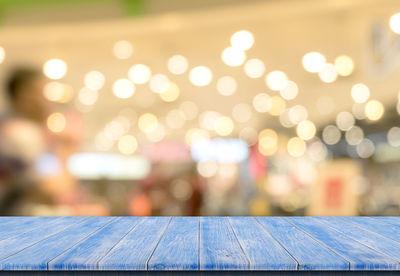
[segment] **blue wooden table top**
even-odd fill
[[[400,270],[400,217],[211,217],[0,217],[0,270],[59,270],[68,271],[72,270],[153,271],[171,270],[180,271],[192,271],[205,270],[209,271],[236,270],[280,271],[307,270]]]

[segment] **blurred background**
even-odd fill
[[[400,215],[400,2],[396,0],[247,0],[168,0],[57,0],[0,0],[0,111],[0,215],[192,215]]]

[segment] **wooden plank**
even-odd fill
[[[298,263],[298,270],[349,270],[349,262],[342,257],[323,246],[308,235],[283,219],[278,217],[264,217],[262,218],[256,218],[261,224],[289,253]]]
[[[312,237],[350,261],[350,269],[355,270],[396,270],[400,268],[399,264],[396,260],[374,250],[323,224],[314,219],[312,219],[305,217],[290,217],[290,223],[302,229]]]
[[[199,217],[174,217],[171,221],[156,249],[148,262],[148,270],[199,270]]]
[[[104,258],[99,261],[98,266],[100,270],[147,270],[147,262],[151,256],[154,250],[161,238],[167,226],[171,219],[170,217],[146,217],[113,248]]]
[[[363,244],[400,262],[400,243],[381,235],[371,231],[367,230],[356,225],[339,218],[331,217],[319,218],[315,218],[316,220],[326,224],[326,225]]]
[[[68,228],[64,227],[63,231],[52,231],[57,233],[51,236],[47,236],[47,239],[41,239],[43,240],[7,258],[0,261],[0,269],[5,270],[47,270],[47,263],[61,254],[79,242],[111,221],[116,218],[104,217],[93,217],[76,224],[66,223],[64,221],[64,226],[69,226]],[[41,231],[32,234],[39,234],[40,236]]]
[[[297,263],[279,243],[252,217],[231,217],[229,220],[236,236],[242,248],[250,260],[250,269],[255,270],[297,270]]]
[[[39,217],[31,220],[23,221],[19,223],[13,224],[7,227],[4,227],[0,228],[0,241],[3,240],[7,239],[20,234],[31,230],[45,225],[46,224],[51,223],[60,218],[56,217]]]
[[[389,238],[397,241],[400,242],[400,231],[399,227],[397,227],[391,224],[383,223],[385,222],[375,220],[369,217],[341,217],[342,220],[347,221],[365,229],[378,233]]]
[[[241,248],[236,236],[235,236],[227,218],[217,217],[200,217],[200,270],[249,270],[250,264],[247,257]]]
[[[111,222],[89,237],[57,257],[48,264],[48,270],[96,270],[98,261],[108,253],[124,236],[130,232],[133,228],[141,219],[137,217],[121,217]]]
[[[40,241],[45,239],[50,236],[65,229],[71,225],[75,223],[83,220],[85,218],[76,218],[72,217],[62,218],[58,218],[50,223],[48,219],[40,217],[35,221],[40,222],[44,222],[44,225],[35,228],[19,235],[8,238],[0,241],[0,260],[10,256]]]
[[[371,217],[371,219],[378,221],[381,223],[383,222],[384,223],[392,225],[398,227],[400,227],[400,218],[398,217]]]
[[[29,220],[33,220],[36,218],[32,217],[0,217],[0,227],[5,227],[9,226],[13,224],[20,223],[22,223]]]

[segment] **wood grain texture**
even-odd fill
[[[333,251],[339,254],[350,261],[350,269],[359,270],[395,270],[399,269],[399,264],[396,260],[374,250],[325,225],[316,221],[315,219],[300,217],[291,217],[289,222],[301,229]]]
[[[168,217],[147,217],[140,221],[133,230],[126,235],[106,256],[99,261],[98,267],[102,270],[147,270],[147,262],[151,256],[162,236],[171,219]]]
[[[94,217],[83,220],[80,218],[81,222],[71,225],[71,223],[64,223],[64,229],[61,231],[53,231],[53,235],[49,235],[44,239],[30,247],[26,248],[22,251],[0,261],[0,269],[5,270],[47,270],[47,263],[61,254],[105,225],[116,218],[104,217]]]
[[[11,225],[14,224],[21,223],[25,222],[29,220],[35,220],[35,218],[31,217],[0,217],[0,228],[6,227]]]
[[[200,217],[200,269],[205,270],[250,270],[250,264],[247,257],[241,248],[239,243],[231,227],[227,218],[223,217]]]
[[[250,260],[250,269],[255,270],[297,270],[297,263],[277,241],[253,218],[249,217],[231,217],[229,220],[236,236],[242,248]]]
[[[199,270],[199,217],[173,217],[160,242],[154,252],[148,263],[148,270]]]
[[[142,219],[135,217],[121,217],[123,218],[118,218],[106,225],[88,238],[77,244],[54,259],[48,264],[48,270],[96,270],[100,259],[106,255],[113,247],[117,245],[120,240],[133,229],[133,227]]]
[[[293,257],[298,263],[298,270],[349,270],[349,262],[342,257],[323,246],[308,235],[282,218],[276,217],[261,217],[257,219],[261,224]]]
[[[314,218],[318,221],[321,222],[352,239],[373,249],[400,262],[400,243],[397,242],[383,236],[372,231],[367,230],[349,222],[347,222],[340,218],[336,218],[332,217],[328,218],[324,218]]]

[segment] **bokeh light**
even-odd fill
[[[192,128],[187,131],[185,135],[185,140],[186,144],[190,146],[202,140],[209,139],[210,137],[210,136],[207,130],[196,128]]]
[[[294,137],[290,139],[289,140],[287,146],[287,150],[290,155],[294,157],[300,157],[305,154],[306,148],[306,144],[304,140],[298,137]]]
[[[259,133],[258,138],[258,148],[261,154],[268,156],[275,154],[278,148],[278,136],[276,132],[274,130],[270,129],[264,129]]]
[[[338,75],[336,68],[333,64],[327,63],[326,63],[322,69],[323,70],[319,71],[318,75],[321,80],[326,83],[331,83],[335,81],[337,79]]]
[[[285,110],[286,106],[286,102],[279,96],[274,96],[270,98],[271,106],[268,112],[269,112],[270,115],[274,116],[278,116]]]
[[[48,116],[47,121],[47,126],[50,131],[57,133],[61,132],[65,129],[66,125],[66,120],[65,116],[62,113],[56,112]]]
[[[353,99],[356,103],[362,103],[366,102],[369,98],[370,94],[370,90],[369,89],[365,84],[361,83],[356,83],[358,84],[353,85],[351,89],[351,95]]]
[[[166,92],[170,85],[170,83],[169,79],[166,75],[162,74],[156,74],[151,77],[149,84],[151,90],[156,93],[159,94]]]
[[[112,89],[115,96],[122,99],[130,98],[135,92],[135,85],[129,80],[125,78],[123,78],[115,81],[112,86]]]
[[[351,75],[351,74],[354,70],[354,63],[352,59],[348,56],[344,55],[341,55],[335,58],[334,64],[337,72],[339,76],[343,76],[345,77]]]
[[[84,78],[84,83],[87,88],[91,90],[99,90],[103,87],[105,82],[105,78],[103,74],[101,72],[97,71],[91,71],[87,73]]]
[[[271,98],[268,94],[264,93],[258,93],[253,99],[252,103],[255,110],[261,113],[265,113],[269,111],[270,110],[272,106],[272,102]]]
[[[354,126],[345,132],[345,138],[348,144],[351,145],[358,145],[364,138],[364,134],[363,130],[359,127],[358,126]]]
[[[63,78],[66,74],[68,68],[66,62],[60,59],[51,59],[47,61],[46,61],[43,66],[43,72],[47,77],[51,79],[56,80]]]
[[[234,47],[244,51],[249,49],[253,46],[254,42],[254,37],[252,33],[246,30],[242,30],[236,32],[232,35],[230,40],[232,47]]]
[[[288,115],[291,122],[296,125],[302,121],[306,120],[308,116],[308,112],[306,108],[304,106],[300,105],[296,105],[292,107],[291,107],[288,112]]]
[[[231,134],[234,128],[234,123],[231,118],[230,118],[226,116],[221,116],[217,118],[214,124],[214,129],[217,134],[221,136],[227,136]]]
[[[325,127],[322,132],[322,138],[325,143],[329,145],[333,145],[338,143],[340,141],[341,137],[341,131],[334,125],[329,125]]]
[[[353,127],[355,123],[355,119],[353,115],[349,112],[345,111],[341,111],[336,117],[336,124],[340,130],[345,131],[346,131]]]
[[[318,52],[309,52],[303,56],[302,61],[303,66],[306,71],[312,73],[317,73],[321,71],[324,67],[326,62],[326,60],[325,56]]]
[[[296,128],[296,132],[299,137],[304,140],[309,140],[313,138],[315,136],[316,132],[316,128],[314,123],[308,120],[304,120],[299,123]]]
[[[380,119],[383,115],[385,110],[383,105],[380,101],[376,100],[371,100],[367,102],[365,106],[365,114],[367,118],[368,119],[372,121],[376,121]]]
[[[0,46],[0,64],[3,63],[4,59],[5,61],[6,53],[3,47]]]
[[[137,150],[138,144],[137,140],[134,136],[130,135],[124,135],[122,136],[121,136],[118,142],[118,148],[121,153],[125,155],[129,155],[133,154]]]
[[[141,64],[135,64],[128,70],[128,74],[129,78],[133,83],[138,84],[143,84],[149,81],[149,80],[151,76],[151,70],[147,65]]]
[[[178,86],[175,83],[171,82],[170,83],[168,89],[163,93],[160,94],[160,97],[163,101],[168,102],[173,102],[178,99],[178,98],[180,94],[180,90]]]
[[[362,158],[368,158],[372,156],[375,152],[375,146],[373,142],[370,139],[366,138],[365,138],[357,145],[356,150],[357,154]]]
[[[286,74],[284,72],[280,71],[273,71],[269,73],[268,73],[265,79],[266,83],[266,84],[271,90],[278,91],[284,89],[288,84],[288,78]]]
[[[292,81],[289,80],[286,87],[281,90],[280,89],[280,94],[282,98],[283,98],[286,100],[291,100],[295,99],[298,94],[298,87],[296,83]]]
[[[168,65],[167,63],[168,70],[172,73],[176,75],[180,75],[186,72],[188,68],[188,63],[187,58],[181,55],[174,55],[168,59]]]
[[[204,66],[198,66],[191,69],[191,70],[189,74],[189,79],[190,81],[193,85],[201,87],[206,86],[212,81],[213,76],[212,72],[208,67]]]
[[[45,98],[50,101],[61,103],[66,103],[72,100],[73,96],[74,96],[74,92],[72,87],[66,84],[55,81],[52,81],[47,83],[44,87],[43,92]]]
[[[158,124],[158,120],[156,116],[153,114],[149,113],[145,113],[140,116],[138,120],[138,126],[141,131],[145,133],[149,133],[153,131],[157,128]]]
[[[394,147],[400,147],[400,127],[393,127],[388,131],[387,136],[387,140],[390,145]]]
[[[131,43],[125,40],[122,40],[118,41],[114,44],[113,49],[114,56],[119,59],[126,59],[130,58],[134,50],[134,49]]]
[[[389,24],[392,31],[397,34],[400,34],[400,13],[395,13],[397,14],[394,14],[390,17]]]
[[[259,78],[263,76],[265,72],[265,67],[264,62],[259,59],[255,58],[247,60],[244,66],[244,70],[246,75],[251,78]]]
[[[84,105],[91,105],[95,104],[98,98],[98,94],[97,90],[92,90],[85,87],[79,91],[78,98],[79,102],[83,104]]]
[[[208,161],[204,162],[199,162],[197,165],[197,170],[199,174],[203,177],[208,178],[210,178],[216,175],[218,168],[218,164],[214,161]]]
[[[226,47],[228,48],[224,49],[221,55],[222,61],[227,65],[232,67],[236,67],[242,65],[246,59],[246,53],[243,51],[237,48],[231,47]]]
[[[229,76],[225,76],[220,78],[217,80],[217,90],[220,94],[225,96],[229,96],[235,93],[237,89],[237,83],[235,79],[233,77]]]

